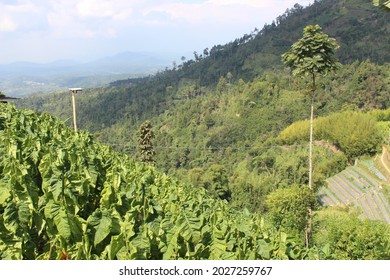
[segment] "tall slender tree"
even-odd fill
[[[334,57],[334,52],[339,46],[335,39],[330,37],[324,33],[319,25],[309,25],[304,28],[303,37],[293,44],[290,50],[282,55],[282,61],[286,66],[290,67],[294,76],[303,77],[308,77],[311,81],[311,87],[309,91],[311,100],[310,129],[309,165],[309,190],[313,189],[312,175],[313,167],[313,130],[314,108],[317,84],[317,75],[325,75],[329,72],[338,68],[339,64]],[[311,227],[311,215],[312,209],[309,209],[309,216],[308,225],[306,233],[306,245],[308,246],[310,237]]]

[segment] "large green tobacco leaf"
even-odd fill
[[[18,260],[22,259],[22,242],[19,240],[11,240],[13,239],[4,240],[0,237],[0,259],[3,260]]]
[[[173,259],[177,259],[179,254],[178,253],[180,246],[179,242],[178,241],[179,234],[177,229],[175,227],[172,234],[169,233],[164,236],[163,235],[162,242],[159,247],[160,247],[161,252],[163,252],[163,259],[168,260]]]
[[[15,233],[19,236],[22,236],[24,232],[26,232],[30,224],[31,218],[31,213],[28,204],[21,201],[17,198],[13,198],[15,199],[9,201],[4,209],[3,215],[4,219],[4,226],[10,231]]]
[[[112,219],[107,215],[107,211],[106,213],[101,213],[99,209],[89,217],[88,221],[87,221],[89,225],[93,227],[95,231],[94,238],[94,246],[98,245],[100,243],[110,234],[112,226]]]
[[[49,223],[49,227],[51,225],[53,226],[52,231],[53,237],[57,234],[64,238],[67,242],[71,242],[80,241],[82,238],[82,228],[80,220],[72,214],[67,212],[66,209],[59,204],[51,201],[46,205],[44,213]],[[50,223],[53,222],[53,224]]]
[[[123,234],[119,234],[119,235],[112,237],[110,242],[109,249],[109,256],[108,256],[110,260],[113,260],[117,258],[117,255],[120,250],[125,247],[126,244],[125,241]]]
[[[194,243],[198,243],[200,241],[201,237],[201,229],[203,225],[203,216],[201,215],[196,215],[196,213],[190,213],[183,211],[183,213],[177,221],[177,223],[181,225],[179,229],[181,235],[184,239],[186,242],[190,241]]]
[[[1,181],[0,183],[0,206],[3,206],[11,197],[10,189],[6,186],[1,184]]]
[[[93,238],[95,247],[105,240],[109,235],[120,234],[120,226],[118,213],[114,210],[110,209],[98,209],[88,218],[87,222],[88,226],[92,227],[94,236]]]

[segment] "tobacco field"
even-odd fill
[[[210,198],[204,190],[184,185],[157,171],[153,166],[136,162],[128,157],[94,141],[91,135],[83,131],[75,133],[63,123],[46,114],[40,114],[27,110],[17,110],[13,105],[0,105],[0,259],[213,259],[317,259],[321,251],[296,245],[286,233],[274,229],[261,218],[246,211],[232,211],[225,201]]]

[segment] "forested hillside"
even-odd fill
[[[144,192],[151,185],[151,195],[141,194],[143,200],[136,208],[141,219],[129,214],[124,223],[112,220],[112,232],[97,223],[88,228],[88,221],[82,230],[90,229],[94,240],[93,258],[299,258],[374,259],[389,258],[389,224],[362,219],[361,210],[347,203],[338,207],[326,208],[317,203],[316,194],[326,186],[331,178],[359,159],[369,159],[382,152],[382,146],[388,144],[390,116],[390,57],[389,14],[373,7],[369,1],[351,1],[321,0],[306,8],[296,5],[277,18],[273,23],[224,45],[219,45],[194,53],[194,59],[183,60],[181,64],[150,77],[118,81],[101,88],[85,89],[77,95],[78,126],[91,132],[86,141],[96,149],[88,153],[97,155],[97,163],[110,169],[101,169],[102,174],[126,174],[101,187],[102,198],[119,205],[115,211],[128,211],[130,206],[121,204],[122,189],[140,187],[131,191],[137,193]],[[311,82],[294,76],[281,64],[281,56],[301,36],[303,28],[309,24],[318,24],[341,45],[335,55],[342,65],[336,72],[319,79],[315,104],[313,181],[315,193],[307,192],[308,173],[310,98],[307,93]],[[17,106],[55,114],[69,126],[72,114],[70,92],[25,98],[17,102]],[[139,151],[139,128],[147,120],[151,123],[154,167],[137,163],[142,160]],[[226,254],[212,255],[209,231],[205,236],[197,231],[203,228],[212,229],[216,230],[245,228],[245,232],[225,233],[237,239],[232,241],[220,236],[227,243],[221,247]],[[197,214],[188,230],[176,220],[166,228],[164,217],[171,219],[181,206]],[[264,236],[263,229],[270,230],[274,246],[284,246],[281,255],[263,252],[264,238],[252,240],[253,234]],[[244,219],[241,225],[209,225],[219,219],[205,209],[214,204],[226,210],[214,210],[224,216],[232,214],[231,223]],[[307,224],[309,206],[314,210],[311,249],[305,252],[303,237]],[[123,236],[117,225],[125,226],[128,221],[136,225],[134,236]],[[97,205],[88,215],[103,217],[105,202]],[[125,153],[136,162],[92,141],[91,138],[109,145],[115,150]],[[189,197],[170,197],[164,187],[173,193],[186,189]],[[251,244],[244,253],[238,240],[248,234],[247,244]],[[390,186],[384,183],[380,193],[389,200]],[[134,246],[146,246],[146,236],[150,237],[148,249],[138,253]],[[71,250],[81,255],[79,238]],[[124,244],[126,253],[109,249]],[[172,200],[180,206],[161,206],[161,202],[170,204]],[[150,174],[154,174],[147,184],[140,183]],[[59,253],[51,255],[46,253],[45,257],[60,257]],[[143,218],[145,213],[151,218],[146,223]],[[118,189],[110,189],[107,185],[118,185]],[[65,246],[61,243],[57,246],[58,252]],[[245,222],[252,219],[253,223],[248,227]],[[98,229],[104,236],[96,237]],[[99,246],[103,240],[107,247]]]
[[[223,76],[215,88],[201,87],[193,80],[182,80],[177,90],[167,87],[166,92],[174,91],[174,95],[163,101],[158,102],[152,98],[137,98],[131,101],[132,105],[123,110],[122,120],[114,123],[115,116],[121,114],[120,104],[126,102],[125,87],[105,89],[112,100],[102,112],[109,123],[99,122],[98,111],[92,109],[95,102],[101,97],[90,89],[77,95],[79,121],[82,127],[90,127],[97,139],[133,156],[138,157],[136,132],[146,116],[151,120],[155,136],[153,140],[158,168],[197,186],[203,186],[213,192],[215,188],[222,189],[221,196],[231,201],[255,211],[264,211],[264,196],[276,189],[294,184],[307,184],[307,142],[297,139],[284,142],[278,138],[279,133],[291,124],[309,117],[310,100],[300,91],[305,90],[304,82],[291,78],[288,73],[281,71],[266,71],[252,81],[246,82],[242,80],[232,81]],[[379,65],[366,61],[343,66],[337,73],[322,80],[322,89],[316,105],[316,115],[322,116],[341,111],[356,110],[364,112],[375,109],[382,110],[389,107],[389,64]],[[337,153],[319,141],[315,152],[315,170],[314,180],[319,187],[327,177],[342,170],[354,157],[366,154],[371,155],[380,150],[386,139],[386,124],[379,128],[373,127],[367,130],[363,127],[359,130],[369,138],[362,138],[362,145],[353,151],[348,147],[339,144],[340,140],[332,139],[343,153]],[[39,110],[46,110],[47,106],[55,106],[62,117],[70,120],[71,112],[70,93],[48,95]],[[337,124],[340,131],[349,131],[352,120],[345,113]],[[366,122],[389,121],[388,114],[381,118],[368,120]],[[143,106],[148,107],[151,103],[157,103],[151,111],[139,111]],[[354,134],[346,134],[343,143],[355,138]],[[144,85],[144,90],[153,83],[158,84],[156,80]],[[329,136],[316,139],[329,141]],[[369,148],[363,145],[367,142],[371,142]],[[355,125],[364,124],[357,119]],[[163,110],[163,105],[170,108]],[[28,98],[23,102],[30,102]],[[286,147],[286,143],[292,146]]]
[[[305,223],[306,203],[315,203],[304,188],[292,188],[288,190],[296,199],[282,218],[278,207],[292,203],[280,200],[287,197],[276,193],[269,198],[270,211],[273,215],[274,225],[268,220],[244,210],[235,211],[223,200],[211,198],[204,190],[192,188],[165,175],[149,165],[135,162],[130,158],[94,141],[87,132],[75,133],[61,122],[46,114],[39,115],[31,111],[16,110],[12,105],[0,104],[0,216],[0,259],[288,259],[349,258],[388,259],[390,255],[388,225],[371,222],[360,223],[357,219],[348,220],[356,238],[348,242],[348,255],[342,256],[345,250],[336,244],[334,233],[320,230],[310,249],[306,249],[296,234]],[[325,218],[319,219],[319,223],[330,223],[329,230],[338,227],[338,221],[328,218],[333,214],[324,212]],[[363,244],[368,239],[373,241],[369,244]],[[344,223],[346,218],[338,217]]]

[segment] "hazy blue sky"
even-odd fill
[[[305,7],[313,0],[153,0],[0,0],[0,64],[18,61],[47,62],[63,59],[71,59],[85,61],[126,51],[169,52],[176,54],[179,61],[182,55],[189,56],[194,51],[202,52],[204,48],[219,44],[224,44],[249,32],[256,28],[261,29],[265,23],[269,23],[297,3]]]

